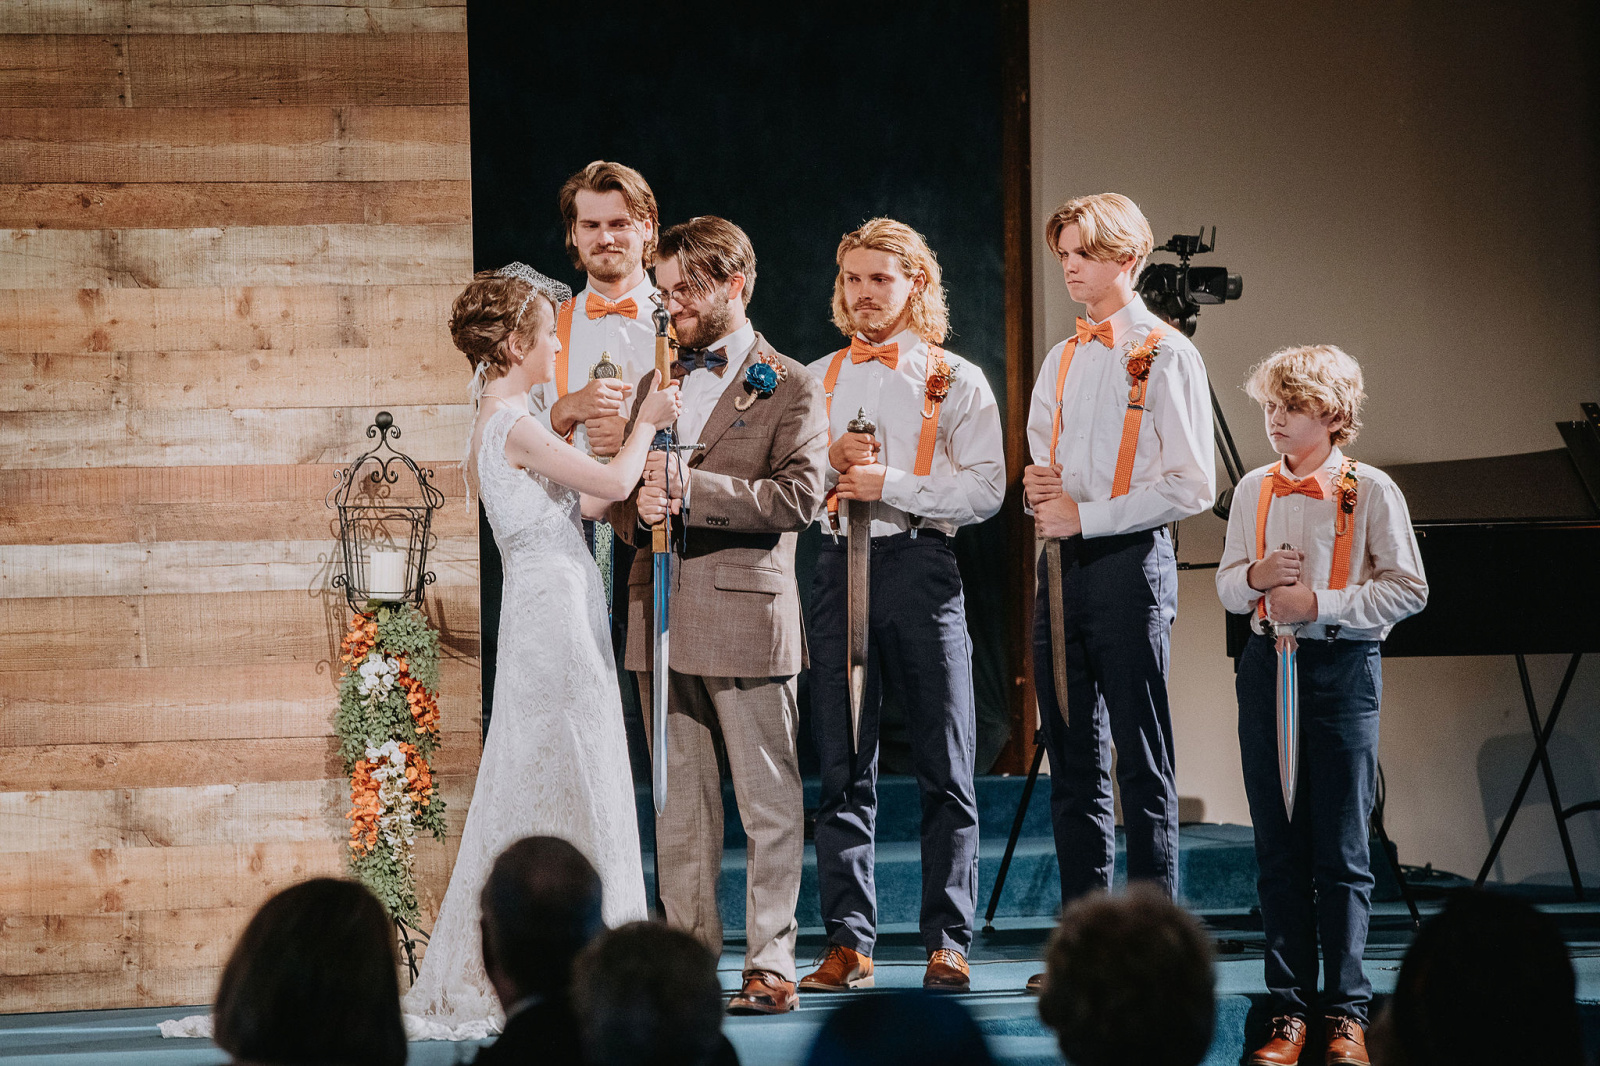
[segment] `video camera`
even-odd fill
[[[1205,239],[1204,226],[1196,235],[1176,234],[1165,244],[1152,250],[1174,253],[1180,260],[1179,264],[1164,263],[1147,265],[1139,276],[1136,287],[1139,294],[1153,312],[1178,326],[1186,336],[1194,336],[1200,305],[1219,304],[1241,297],[1243,280],[1241,275],[1228,273],[1225,267],[1190,267],[1191,257],[1215,251],[1216,227],[1212,226],[1209,243]]]

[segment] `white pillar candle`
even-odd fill
[[[407,591],[406,585],[407,553],[398,550],[370,547],[367,556],[367,579],[369,597],[376,600],[395,601],[405,598]]]

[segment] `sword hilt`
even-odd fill
[[[858,408],[857,416],[849,422],[846,428],[851,433],[876,434],[876,424],[864,414],[864,408]]]

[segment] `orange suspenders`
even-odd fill
[[[1164,335],[1164,330],[1154,328],[1128,357],[1129,372],[1133,376],[1113,480],[1112,498],[1124,496],[1129,492],[1147,391],[1150,368],[1158,343]],[[1066,341],[1058,368],[1055,388],[1056,402],[1052,420],[1051,448],[1048,461],[1054,465],[1060,436],[1065,382],[1078,342],[1075,336]]]
[[[1335,536],[1328,588],[1332,590],[1341,590],[1347,587],[1351,562],[1356,494],[1356,461],[1347,457],[1342,462],[1334,488],[1334,497],[1336,505]],[[1263,480],[1256,513],[1256,561],[1260,561],[1266,554],[1266,522],[1273,497],[1272,486],[1273,477],[1282,467],[1281,460],[1267,470]],[[1346,482],[1350,485],[1350,502],[1347,510],[1343,501],[1344,495],[1341,489]],[[1265,620],[1265,594],[1257,607],[1258,616]]]
[[[926,476],[930,474],[943,400],[924,400],[923,421],[920,433],[916,458],[912,473],[917,476]],[[840,370],[851,349],[847,347],[834,353],[823,379],[825,398],[825,412],[828,418],[830,444],[832,443],[831,424],[831,402]],[[930,344],[927,365],[930,375],[943,350]],[[837,514],[838,502],[835,492],[829,492],[827,499],[827,508],[830,514]]]
[[[568,392],[568,359],[573,316],[575,305],[575,297],[570,297],[560,305],[557,314],[556,325],[560,347],[555,360],[554,380],[558,399],[565,397]],[[565,439],[570,443],[575,432],[576,425],[568,432]]]

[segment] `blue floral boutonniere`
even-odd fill
[[[763,355],[746,370],[743,384],[747,394],[743,398],[735,403],[736,409],[743,411],[753,404],[756,398],[768,398],[773,395],[779,383],[787,378],[787,368],[771,356]]]

